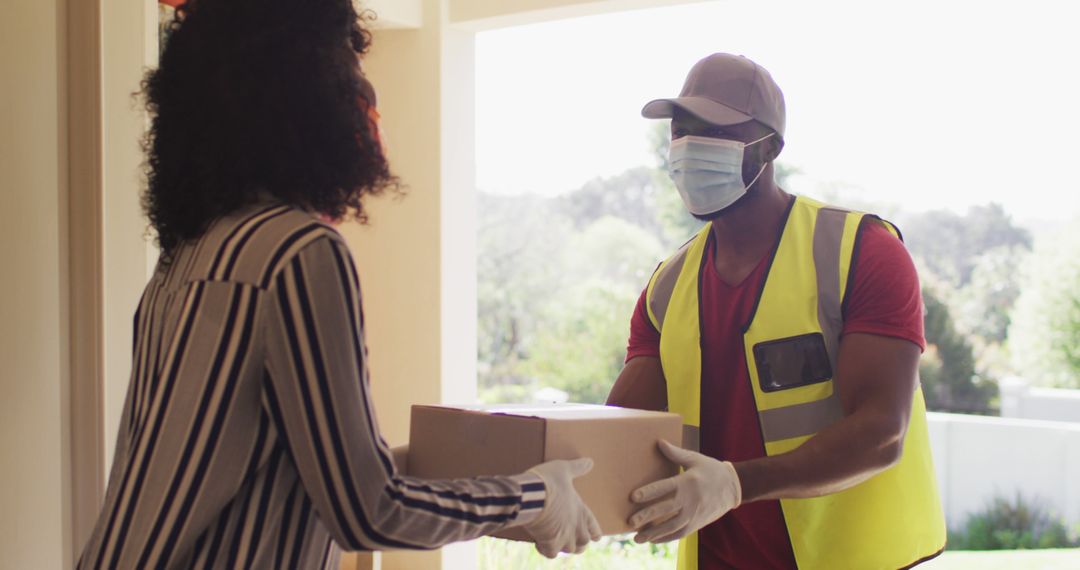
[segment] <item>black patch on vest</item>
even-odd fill
[[[753,348],[753,356],[755,360],[761,389],[765,392],[772,392],[804,386],[830,380],[833,375],[824,337],[822,333],[811,333],[803,335],[758,343]]]

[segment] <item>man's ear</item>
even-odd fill
[[[784,141],[777,135],[763,141],[769,143],[766,150],[765,161],[770,162],[774,161],[778,156],[784,147]]]

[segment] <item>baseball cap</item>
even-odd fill
[[[675,98],[657,99],[649,102],[642,109],[643,117],[653,119],[671,118],[676,107],[718,126],[732,125],[755,120],[772,129],[782,138],[785,130],[785,107],[783,95],[767,70],[745,57],[724,53],[714,53],[697,62],[687,76],[680,95]]]

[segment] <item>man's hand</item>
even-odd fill
[[[591,510],[584,504],[573,485],[573,480],[589,472],[594,465],[591,459],[583,458],[570,461],[564,460],[553,460],[533,467],[528,471],[542,478],[546,488],[545,507],[536,519],[523,527],[536,541],[536,549],[547,558],[554,558],[560,552],[579,554],[583,552],[590,541],[600,539],[601,529]]]
[[[646,503],[666,496],[662,501],[638,511],[629,519],[630,525],[639,531],[635,537],[637,543],[649,542],[660,543],[676,540],[696,531],[717,519],[741,503],[741,486],[737,475],[731,463],[714,459],[696,452],[685,450],[661,440],[658,447],[664,455],[685,469],[681,474],[640,487],[632,493],[632,500],[637,503]]]

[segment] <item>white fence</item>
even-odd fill
[[[948,523],[951,528],[959,528],[969,514],[982,509],[994,495],[1012,499],[1019,492],[1026,498],[1041,501],[1070,525],[1080,524],[1080,423],[935,413],[929,413],[930,437],[939,486]]]
[[[1080,390],[1031,387],[1024,379],[1013,377],[1004,379],[1001,383],[1001,417],[1080,422]]]

